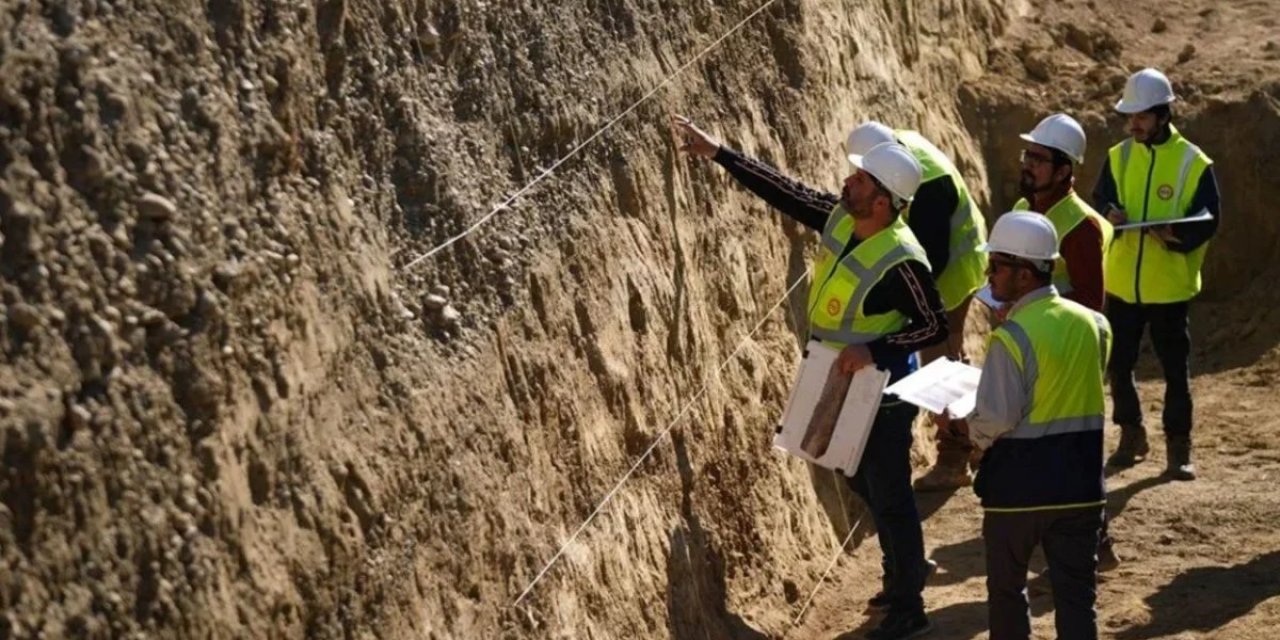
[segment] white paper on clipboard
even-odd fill
[[[783,417],[774,440],[775,447],[801,458],[827,468],[837,469],[849,477],[856,473],[890,373],[869,366],[858,371],[850,382],[829,440],[820,455],[816,456],[805,450],[806,434],[812,441],[813,435],[810,426],[819,410],[833,410],[821,402],[824,390],[829,384],[830,372],[839,352],[815,340],[809,342]]]
[[[973,366],[945,358],[939,358],[912,374],[907,376],[885,389],[884,394],[894,395],[902,400],[937,414],[945,412],[956,418],[963,418],[972,413],[976,405],[976,395],[982,371]]]
[[[1114,225],[1114,229],[1119,230],[1133,229],[1171,224],[1176,224],[1208,221],[1213,219],[1213,215],[1206,209],[1201,210],[1194,215],[1180,218],[1167,219],[1151,221],[1128,222],[1124,224]]]

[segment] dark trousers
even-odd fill
[[[1030,636],[1030,612],[1026,593],[1028,562],[1036,545],[1041,545],[1048,563],[1055,608],[1055,622],[1059,640],[1097,640],[1096,591],[1097,550],[1103,507],[1068,509],[1005,513],[987,512],[984,517],[983,531],[986,553],[990,640],[1028,640]]]
[[[1144,328],[1149,325],[1153,346],[1163,369],[1166,385],[1163,415],[1163,427],[1166,435],[1189,435],[1192,427],[1192,401],[1189,388],[1189,370],[1190,340],[1187,302],[1167,304],[1131,304],[1109,295],[1105,312],[1113,330],[1113,344],[1109,370],[1114,404],[1113,421],[1118,425],[1143,426],[1143,419],[1133,373]]]
[[[891,612],[923,612],[924,563],[923,533],[911,483],[910,449],[912,441],[912,424],[918,412],[914,406],[901,402],[881,407],[875,419],[857,473],[848,480],[850,488],[862,497],[867,504],[877,529],[883,557],[885,591],[890,599]]]

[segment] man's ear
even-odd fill
[[[1065,164],[1055,167],[1054,172],[1054,181],[1059,182],[1068,179],[1072,171],[1071,165]]]

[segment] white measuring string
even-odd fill
[[[739,342],[734,350],[704,382],[702,386],[692,398],[677,414],[664,430],[660,432],[639,458],[604,497],[587,518],[574,532],[523,591],[511,606],[518,606],[559,559],[569,547],[610,501],[623,485],[648,458],[659,444],[690,410],[705,393],[713,380],[732,362],[747,343],[780,306],[784,304],[790,295],[809,275],[809,270],[796,279],[781,297],[760,319],[751,330]]]
[[[475,231],[498,213],[506,208],[519,197],[531,189],[590,143],[613,127],[617,122],[632,112],[651,97],[752,19],[778,0],[768,0],[709,45],[622,112],[610,120],[601,128],[535,177],[532,181],[511,195],[463,231],[407,263],[399,269],[405,272]]]
[[[848,544],[862,522],[862,518],[859,518],[851,528],[844,541],[830,562],[796,617],[788,630],[788,633],[798,625],[827,577],[843,555]]]

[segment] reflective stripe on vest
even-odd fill
[[[885,229],[863,241],[841,258],[846,244],[853,241],[853,218],[838,205],[830,214],[822,242],[822,247],[811,284],[808,304],[811,335],[834,346],[866,343],[894,332],[906,325],[907,317],[897,311],[869,316],[863,314],[863,305],[871,290],[892,267],[907,260],[916,260],[928,267],[928,262],[919,243],[901,218]]]
[[[973,204],[972,197],[958,170],[945,154],[917,132],[909,130],[895,131],[898,142],[907,147],[921,164],[923,171],[921,184],[938,179],[947,179],[952,182],[958,201],[956,207],[949,215],[949,229],[948,260],[939,273],[937,284],[944,308],[950,312],[985,284],[987,255],[977,249],[986,241],[986,226],[981,213]]]
[[[1103,377],[1110,345],[1110,329],[1104,317],[1078,304],[1055,295],[1049,295],[1016,311],[1011,318],[992,334],[992,339],[1003,342],[1022,372],[1022,380],[1031,391],[1031,402],[1025,418],[1005,438],[1026,439],[1103,429],[1104,423]]]
[[[1135,143],[1131,137],[1112,147],[1109,153],[1111,175],[1117,189],[1119,203],[1132,221],[1154,221],[1175,219],[1196,213],[1189,211],[1196,186],[1212,161],[1173,127],[1167,142],[1151,147]],[[1201,269],[1208,243],[1188,253],[1170,252],[1157,240],[1138,230],[1129,230],[1116,235],[1107,254],[1105,274],[1107,292],[1129,303],[1169,303],[1185,301],[1195,296],[1201,289]]]
[[[1113,238],[1113,228],[1109,221],[1099,214],[1075,192],[1072,191],[1051,207],[1044,214],[1054,226],[1059,238],[1059,251],[1067,235],[1087,218],[1093,218],[1102,235],[1102,244],[1103,264],[1105,264],[1105,254]],[[1055,262],[1052,284],[1064,295],[1075,291],[1071,281],[1066,259],[1064,255]],[[1012,208],[1016,211],[1030,211],[1031,207],[1028,199],[1024,198],[1017,201]],[[1103,265],[1098,265],[1101,274]]]

